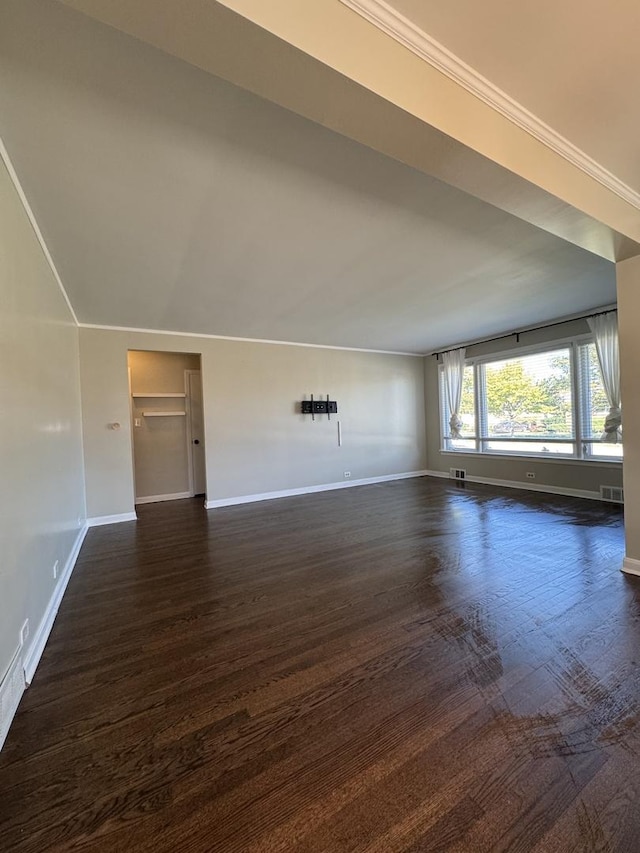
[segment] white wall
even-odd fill
[[[342,482],[345,469],[356,479],[405,473],[425,469],[424,388],[423,360],[419,358],[351,351],[121,331],[81,328],[80,337],[88,516],[101,516],[131,512],[134,503],[130,429],[110,430],[108,424],[117,421],[128,427],[127,350],[136,349],[201,353],[205,419],[208,500],[217,500]],[[330,396],[338,402],[339,417],[315,419],[299,414],[299,401],[309,394]],[[337,447],[337,419],[342,423],[343,447]]]
[[[19,645],[19,631],[25,619],[30,621],[30,637],[22,654],[27,655],[57,588],[52,569],[57,559],[61,575],[77,541],[85,517],[78,349],[78,331],[61,291],[48,264],[4,163],[0,161],[0,395],[0,526],[2,550],[0,565],[0,682]]]
[[[425,364],[425,386],[428,470],[447,473],[452,466],[465,469],[468,476],[519,483],[530,488],[533,482],[526,477],[527,472],[535,473],[534,487],[556,490],[598,493],[600,484],[622,486],[622,467],[619,463],[546,460],[539,458],[506,457],[445,452],[441,451],[438,379],[438,365],[435,356],[429,356]],[[466,352],[469,357],[487,355],[512,349],[556,341],[589,332],[587,321],[579,320],[521,335],[519,344],[512,338],[469,347]],[[627,453],[627,447],[625,442],[625,458]]]
[[[624,465],[626,569],[640,575],[640,395],[638,391],[638,379],[640,375],[640,336],[638,332],[638,318],[640,314],[640,256],[616,264],[618,303],[618,322],[620,349],[621,393],[623,404],[623,424],[625,455]]]

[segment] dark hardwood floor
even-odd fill
[[[4,851],[131,851],[137,853],[374,851],[382,853],[429,851],[640,851],[640,582],[620,574],[624,537],[620,509],[605,504],[423,478],[210,511],[196,500],[141,506],[138,522],[90,530],[32,687],[25,695],[0,760],[0,848]]]

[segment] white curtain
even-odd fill
[[[443,359],[445,386],[450,415],[449,425],[451,438],[460,438],[463,424],[459,416],[463,385],[465,362],[465,348],[443,352]]]
[[[597,316],[588,318],[588,324],[594,335],[598,359],[601,371],[603,384],[610,408],[604,424],[604,431],[601,437],[604,442],[615,443],[622,441],[622,418],[620,388],[619,348],[618,339],[617,312],[610,312]]]

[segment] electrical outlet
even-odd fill
[[[59,560],[56,560],[53,566],[53,571],[52,569],[54,581],[56,578],[57,580],[58,574]]]
[[[534,472],[526,472],[526,478],[534,480],[536,476]]]
[[[30,620],[26,619],[20,631],[20,645],[24,646],[29,636],[29,621]]]
[[[343,474],[344,478],[347,479],[351,478],[351,472],[349,471],[344,471]]]

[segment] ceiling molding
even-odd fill
[[[191,338],[198,338],[237,342],[322,349],[357,352],[374,354],[423,358],[424,353],[408,352],[363,348],[290,341],[218,335],[214,334],[165,330],[84,323],[77,324],[81,328],[108,331],[164,335]]]
[[[78,326],[78,319],[69,298],[43,236],[31,207],[26,196],[2,138],[0,136],[0,159],[4,164],[37,239],[46,260],[63,296],[72,318],[76,326]]]
[[[584,152],[471,67],[383,0],[339,0],[345,5],[492,108],[635,208],[640,210],[640,194],[626,184]]]

